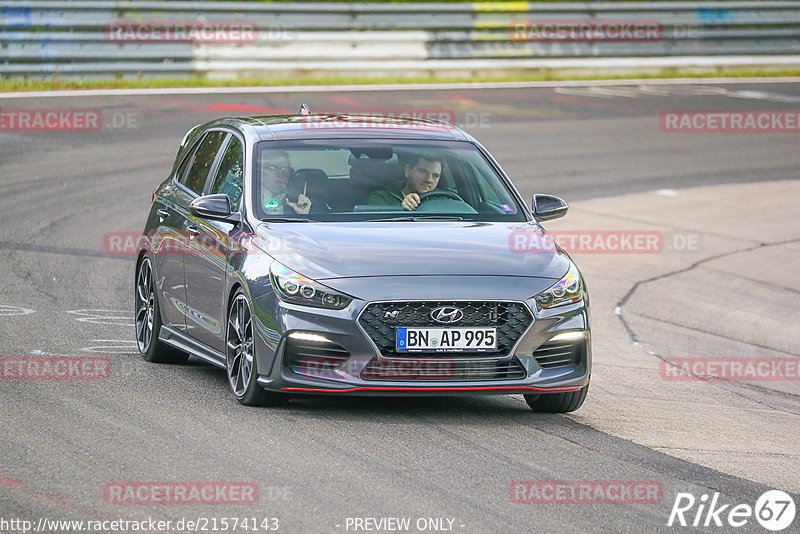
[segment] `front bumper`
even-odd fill
[[[325,310],[283,303],[273,293],[254,300],[257,332],[258,383],[269,390],[290,393],[327,394],[371,396],[416,396],[474,394],[543,394],[578,390],[588,385],[591,372],[591,336],[589,326],[588,300],[549,310],[539,309],[533,299],[522,301],[534,318],[508,354],[486,356],[476,355],[459,356],[450,354],[435,357],[410,355],[385,357],[358,323],[358,316],[369,303],[355,299],[344,311]],[[328,340],[320,344],[320,354],[330,354],[333,359],[297,365],[295,339]],[[497,365],[497,369],[515,367],[515,378],[508,378],[499,372],[494,376],[481,370]],[[552,339],[566,332],[575,351],[565,349],[563,341],[556,347]],[[370,370],[377,367],[385,371],[378,380]],[[312,353],[307,342],[303,354]]]

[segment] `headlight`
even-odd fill
[[[569,303],[579,302],[583,297],[583,282],[576,266],[571,262],[569,270],[561,280],[546,290],[535,297],[537,302],[541,307],[546,309]]]
[[[281,300],[292,303],[330,309],[342,309],[348,306],[352,299],[321,284],[297,273],[274,261],[270,268],[270,279],[273,287]]]

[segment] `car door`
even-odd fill
[[[163,304],[164,309],[170,307],[174,309],[169,311],[184,314],[184,329],[188,334],[193,334],[193,322],[190,318],[194,313],[188,294],[185,275],[186,258],[193,253],[193,243],[196,237],[192,232],[191,215],[189,211],[190,202],[201,195],[211,170],[227,134],[221,131],[211,131],[206,133],[199,143],[185,172],[174,182],[169,194],[170,205],[168,209],[174,221],[174,231],[179,237],[183,246],[179,253],[171,254],[173,262],[180,262],[180,280],[177,279],[177,267],[170,271],[175,273],[175,280],[170,283],[177,287],[179,281],[183,291],[174,291],[170,299]]]
[[[238,226],[232,223],[207,219],[190,215],[190,248],[185,257],[185,272],[188,301],[192,311],[187,310],[187,326],[192,337],[217,350],[224,351],[226,318],[226,279],[233,236]],[[228,194],[233,212],[238,211],[242,196],[243,178],[243,141],[235,134],[229,134],[220,151],[220,156],[209,177],[204,194]]]
[[[186,219],[181,215],[180,204],[185,201],[185,194],[178,184],[183,181],[192,163],[200,141],[198,140],[190,150],[186,152],[167,186],[161,189],[154,201],[156,209],[155,214],[158,222],[151,242],[153,247],[156,279],[156,286],[159,292],[160,311],[163,324],[181,331],[186,331],[184,304],[186,300],[184,265],[186,226]]]

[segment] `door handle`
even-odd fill
[[[200,229],[193,225],[191,225],[187,227],[187,229],[190,235],[190,239],[193,239],[199,235],[200,235],[201,231]]]
[[[157,213],[162,223],[166,218],[168,218],[170,214],[170,212],[169,211],[163,208],[157,210]]]

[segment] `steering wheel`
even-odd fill
[[[458,195],[454,192],[448,190],[440,189],[434,189],[434,190],[423,193],[419,195],[420,200],[420,204],[425,201],[432,198],[444,197],[464,203],[466,202]]]

